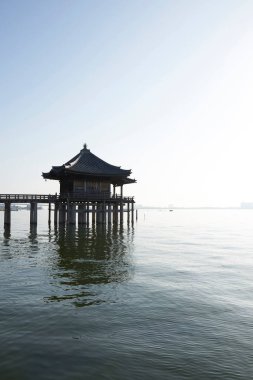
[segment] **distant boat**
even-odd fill
[[[175,210],[171,209],[169,211],[171,212]]]

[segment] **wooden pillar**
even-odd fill
[[[123,214],[124,210],[123,209],[123,203],[121,200],[120,205],[120,224],[123,224]]]
[[[103,225],[104,224],[106,223],[106,206],[104,201],[101,205],[101,215],[102,213],[101,217],[101,221]]]
[[[117,224],[118,222],[118,204],[116,201],[113,205],[113,223]]]
[[[89,206],[90,208],[89,200],[86,205],[86,224],[89,225]]]
[[[11,235],[11,228],[10,224],[5,224],[4,227],[4,238],[6,239],[10,239]]]
[[[121,198],[123,198],[123,185],[121,185]]]
[[[83,204],[79,204],[78,207],[78,224],[85,224],[85,205]]]
[[[108,216],[108,224],[111,224],[111,203],[109,203],[107,207],[108,209],[107,208]]]
[[[66,204],[64,203],[60,203],[59,206],[59,224],[65,224],[66,220]]]
[[[37,236],[37,224],[30,224],[30,230],[29,239],[33,244]]]
[[[57,225],[58,223],[58,214],[59,206],[58,202],[55,202],[54,207],[54,225]]]
[[[131,205],[131,213],[132,215],[131,216],[131,220],[133,224],[134,222],[134,203],[132,200]]]
[[[32,224],[36,225],[37,223],[37,202],[31,202],[30,205],[30,224]]]
[[[68,203],[67,218],[67,223],[70,224],[75,224],[76,222],[76,204],[74,203]]]
[[[128,200],[127,207],[127,223],[129,223],[130,217],[130,204]]]
[[[48,208],[48,224],[51,224],[51,204],[49,201]]]
[[[96,220],[98,224],[102,223],[102,205],[101,203],[97,203],[97,208],[96,212],[97,210],[96,214],[97,216]]]
[[[94,203],[92,203],[92,223],[93,225],[96,221],[96,204]]]
[[[115,193],[116,195],[115,189],[115,185],[113,185],[113,196],[115,199]]]
[[[5,202],[4,220],[4,225],[6,226],[10,226],[11,222],[11,203],[9,202]]]
[[[84,224],[87,224],[87,202],[85,202],[84,207]]]

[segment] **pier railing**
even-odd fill
[[[59,197],[58,195],[54,195],[36,194],[0,194],[0,202],[11,201],[9,202],[21,203],[19,202],[27,203],[32,201],[37,202],[46,202],[44,203],[53,202],[60,198]]]
[[[0,194],[0,203],[8,202],[13,203],[27,203],[31,202],[42,203],[51,203],[59,201],[62,202],[70,201],[71,202],[94,201],[109,201],[113,202],[122,200],[124,202],[134,202],[134,197],[122,197],[119,195],[112,195],[107,192],[103,193],[88,193],[54,194],[56,195],[48,194]]]

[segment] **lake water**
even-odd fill
[[[46,209],[39,213],[37,230],[30,230],[28,211],[12,212],[12,226],[10,234],[3,229],[3,212],[0,213],[0,379],[6,380],[55,379],[67,380],[88,379],[133,380],[148,379],[204,379],[253,379],[253,210],[176,210],[172,212],[165,210],[139,210],[138,222],[133,227],[125,225],[121,228],[89,227],[60,229],[48,228]]]

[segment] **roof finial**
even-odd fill
[[[82,153],[86,153],[91,151],[87,148],[87,144],[85,142],[83,145],[83,149],[79,152]]]

